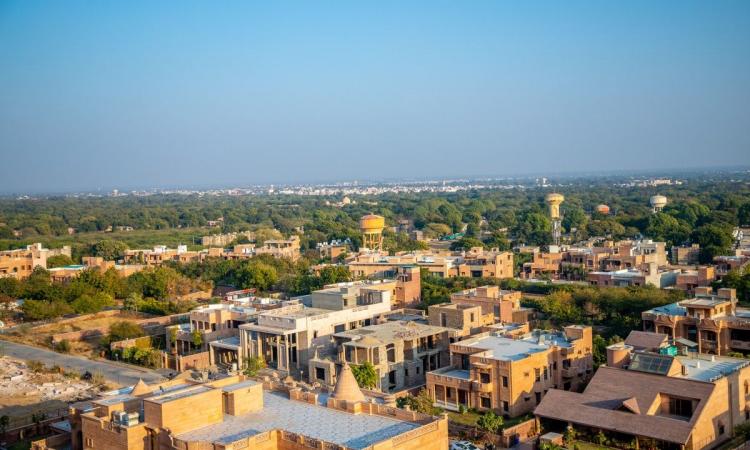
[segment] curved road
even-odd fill
[[[87,371],[94,373],[100,372],[109,381],[120,386],[134,385],[140,378],[148,384],[158,382],[164,379],[158,372],[149,369],[131,366],[125,364],[110,362],[103,360],[91,360],[86,358],[58,353],[53,351],[31,346],[0,340],[0,354],[7,355],[19,359],[40,361],[49,366],[57,365],[66,369],[73,369],[82,374]]]

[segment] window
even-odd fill
[[[725,432],[725,427],[723,423],[719,423],[718,428],[718,433],[719,435],[723,435]]]
[[[313,334],[313,339],[319,338],[318,337],[318,331],[314,331]]]
[[[508,386],[508,377],[506,376],[502,376],[502,386],[507,388]]]
[[[687,399],[669,398],[669,414],[678,416],[688,418],[692,417],[693,413],[693,402]]]
[[[480,406],[483,408],[491,408],[491,402],[490,398],[485,397],[481,397],[480,400]]]
[[[535,395],[535,400],[538,405],[541,401],[542,393],[540,392],[536,392]]]
[[[316,379],[325,381],[325,369],[320,367],[317,367],[315,370],[315,375]]]
[[[480,381],[483,385],[484,384],[490,383],[490,375],[491,374],[482,372],[481,374],[480,372]]]
[[[535,381],[538,382],[541,380],[541,372],[539,368],[535,368],[534,370],[535,374]]]
[[[502,408],[504,412],[508,412],[509,410],[509,405],[507,401],[502,401]]]
[[[89,447],[93,448],[94,445],[93,440],[92,438],[86,438],[85,440],[85,444],[88,448]]]

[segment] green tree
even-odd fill
[[[131,321],[118,321],[113,323],[110,325],[109,334],[110,342],[113,342],[145,336],[145,332],[141,326]]]
[[[351,365],[352,372],[359,386],[366,389],[372,389],[376,387],[378,383],[378,377],[377,372],[372,364],[368,360],[362,364],[358,365]]]
[[[700,259],[701,263],[708,263],[712,262],[715,256],[730,254],[734,240],[732,234],[733,230],[731,224],[721,223],[710,223],[697,227],[691,235],[693,242],[700,244]]]
[[[123,301],[123,309],[125,310],[136,311],[139,307],[140,303],[144,300],[141,294],[137,292],[131,292]]]
[[[518,221],[511,231],[517,242],[524,243],[528,245],[545,245],[551,243],[551,236],[552,226],[550,220],[543,214],[539,212],[529,211],[525,211],[520,214]]]
[[[452,243],[451,244],[450,249],[456,251],[464,250],[468,250],[474,247],[484,247],[484,243],[476,238],[468,237],[464,237]]]
[[[63,267],[74,264],[73,260],[69,256],[62,254],[56,255],[47,258],[47,268]]]
[[[202,346],[204,341],[203,334],[198,330],[194,330],[191,334],[191,340],[193,345],[195,349],[200,349]]]
[[[739,224],[743,226],[750,226],[750,202],[742,204],[738,210],[737,216]]]
[[[274,266],[260,262],[251,262],[242,266],[235,274],[238,286],[243,289],[250,288],[256,288],[262,291],[268,291],[278,280],[278,273]]]
[[[246,360],[246,366],[244,371],[245,375],[253,377],[257,375],[260,370],[266,368],[266,364],[265,360],[261,357],[251,357]]]
[[[114,302],[111,296],[103,292],[98,292],[93,294],[85,294],[79,297],[71,303],[71,306],[76,313],[83,314],[99,312],[107,306],[112,306]]]
[[[504,423],[503,417],[496,415],[493,411],[489,411],[479,417],[477,421],[477,425],[481,428],[491,433],[496,433],[500,431]]]
[[[25,320],[29,321],[38,320],[42,320],[60,317],[67,314],[71,314],[74,310],[65,302],[60,300],[52,301],[26,299],[21,307]]]
[[[114,240],[102,240],[93,245],[92,252],[95,256],[99,256],[107,260],[115,260],[121,258],[128,248],[127,244],[123,242]]]

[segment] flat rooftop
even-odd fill
[[[428,325],[412,321],[389,321],[382,324],[368,326],[334,334],[338,337],[352,338],[354,345],[360,339],[367,337],[378,341],[383,344],[385,344],[429,336],[437,334],[447,330],[446,328]]]
[[[320,440],[355,449],[362,449],[419,427],[418,423],[406,422],[382,416],[363,414],[355,415],[342,411],[298,401],[289,400],[284,394],[264,391],[264,407],[260,411],[237,416],[225,415],[222,422],[175,436],[180,440],[188,442],[199,441],[226,445],[235,441],[275,429],[282,430]]]
[[[681,306],[688,307],[703,307],[712,308],[719,305],[730,302],[730,300],[722,298],[714,297],[698,297],[696,298],[684,300],[680,302]]]
[[[272,310],[262,313],[262,315],[267,316],[281,317],[294,318],[301,318],[318,316],[332,313],[335,310],[330,310],[326,309],[310,307],[303,308],[292,311],[276,310]]]
[[[716,356],[712,357],[690,356],[677,356],[676,358],[687,370],[687,375],[677,375],[678,377],[701,381],[710,382],[716,380],[750,365],[750,361],[742,359],[736,358]]]
[[[479,338],[473,342],[464,344],[460,341],[456,344],[484,350],[487,352],[487,357],[507,361],[517,361],[526,358],[528,355],[544,351],[550,348],[546,345],[542,345],[526,340],[517,340],[495,336],[486,336]]]
[[[654,308],[644,312],[648,313],[660,315],[679,316],[686,316],[687,312],[686,308],[680,306],[680,303],[673,303]]]
[[[153,397],[149,397],[147,400],[155,403],[162,404],[170,402],[176,400],[204,393],[213,389],[208,386],[198,385],[194,387],[189,387],[181,390],[177,390],[173,392],[165,394],[160,394]]]

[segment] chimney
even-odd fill
[[[687,366],[683,365],[681,367],[681,372],[683,376],[687,376],[688,374],[688,370]]]

